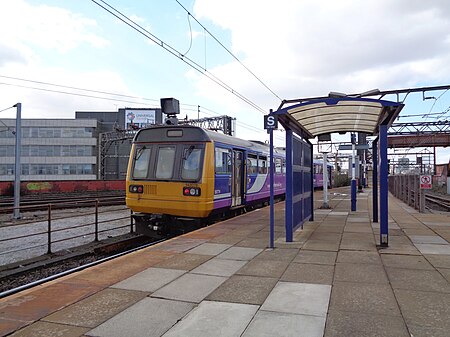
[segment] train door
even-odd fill
[[[232,207],[242,205],[243,201],[244,173],[244,160],[243,151],[233,150],[233,163],[232,186]]]

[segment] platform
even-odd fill
[[[23,336],[166,336],[294,336],[298,337],[371,336],[413,337],[424,336],[450,336],[450,214],[421,214],[391,196],[389,202],[389,248],[378,250],[379,224],[371,222],[371,189],[358,194],[357,212],[350,212],[350,188],[331,190],[330,210],[315,209],[315,221],[305,223],[304,229],[294,232],[294,243],[284,243],[284,202],[276,204],[275,250],[266,249],[269,243],[269,208],[260,209],[137,252],[0,300],[0,335]],[[323,192],[315,192],[317,207]]]

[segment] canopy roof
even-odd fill
[[[375,99],[347,97],[341,97],[337,98],[330,98],[314,99],[274,111],[274,114],[279,115],[279,119],[283,126],[288,127],[311,138],[324,134],[338,132],[342,133],[347,132],[363,132],[374,135],[378,134],[378,126],[382,124],[390,125],[398,115],[403,107],[401,103]]]

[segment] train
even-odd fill
[[[323,161],[321,160],[313,160],[313,185],[315,189],[323,188]],[[328,177],[328,182],[327,184],[328,188],[332,188],[334,185],[334,167],[331,163],[327,163],[327,168],[328,172],[327,179]]]
[[[133,140],[128,166],[126,182],[126,204],[132,211],[137,233],[158,238],[189,230],[206,225],[215,219],[219,219],[232,214],[241,213],[246,210],[267,203],[270,196],[269,171],[269,146],[261,142],[245,140],[189,125],[161,125],[139,130]],[[274,148],[274,195],[276,199],[283,199],[285,194],[286,168],[285,152],[283,148]]]

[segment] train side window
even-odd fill
[[[140,179],[147,178],[148,175],[149,163],[151,152],[151,148],[144,146],[140,147],[137,147],[135,153],[134,160],[134,164],[132,176],[135,179]]]
[[[230,150],[222,148],[216,148],[215,151],[215,173],[218,174],[231,174],[231,155]]]
[[[173,175],[174,162],[176,150],[175,146],[163,146],[159,148],[157,158],[155,178],[159,179],[172,179]]]
[[[275,172],[279,174],[282,173],[282,159],[280,158],[275,158]]]
[[[259,156],[258,161],[258,173],[261,174],[267,174],[267,157],[263,156]]]
[[[200,167],[201,167],[200,163],[201,159],[202,149],[196,148],[192,145],[188,148],[185,148],[183,153],[182,174],[182,179],[191,180],[198,180],[200,177]]]
[[[258,172],[257,159],[257,155],[249,154],[248,153],[247,166],[247,170],[248,174],[257,174]]]
[[[286,160],[284,159],[282,159],[282,173],[286,173]]]

